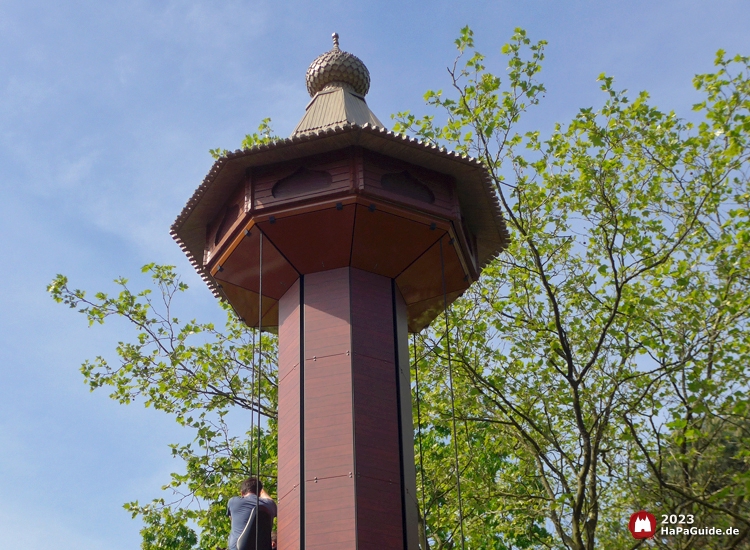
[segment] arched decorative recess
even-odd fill
[[[302,195],[324,190],[328,188],[332,185],[332,179],[331,174],[325,171],[315,171],[302,167],[292,174],[276,182],[272,189],[272,194],[274,198],[284,198]]]
[[[407,171],[395,173],[386,173],[381,178],[381,185],[384,190],[412,199],[431,204],[435,203],[435,196],[428,186],[413,176]]]

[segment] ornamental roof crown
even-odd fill
[[[364,63],[356,56],[339,48],[339,37],[337,33],[333,33],[333,48],[329,51],[320,55],[312,62],[307,71],[306,76],[307,89],[311,97],[331,84],[343,84],[351,86],[355,93],[364,96],[368,93],[370,85],[370,74]]]

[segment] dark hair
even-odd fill
[[[249,493],[257,495],[259,494],[263,487],[261,481],[255,477],[249,477],[242,482],[240,490],[241,494],[244,495]]]

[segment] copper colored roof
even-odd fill
[[[507,247],[509,235],[497,197],[486,169],[479,160],[369,124],[360,125],[351,123],[297,135],[268,144],[228,153],[216,161],[202,183],[196,190],[171,227],[171,233],[198,272],[217,297],[225,297],[205,268],[203,260],[207,225],[216,216],[249,168],[297,159],[350,147],[357,146],[455,177],[462,214],[469,228],[477,239],[477,253],[480,269],[487,265],[500,251]]]
[[[383,124],[368,107],[363,97],[355,92],[347,85],[342,86],[334,84],[317,93],[308,105],[305,114],[293,132],[292,137],[302,134],[335,126],[343,126],[349,124],[354,124],[360,126],[367,124],[384,128]]]

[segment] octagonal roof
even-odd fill
[[[356,146],[452,176],[455,180],[462,216],[477,240],[477,256],[480,270],[488,264],[508,243],[509,235],[497,197],[486,169],[480,161],[416,139],[371,125],[345,124],[294,136],[268,144],[228,153],[216,161],[202,183],[195,191],[173,224],[170,233],[186,254],[195,268],[217,297],[227,298],[204,267],[204,252],[207,226],[220,210],[251,168],[308,157],[314,155]]]

